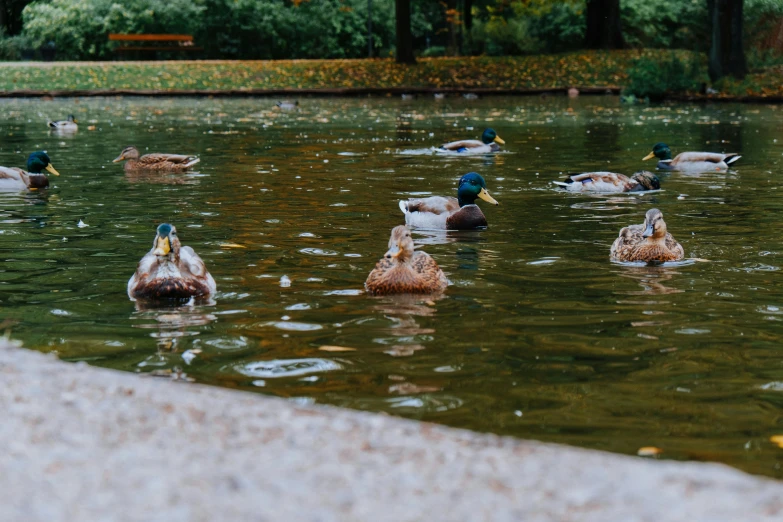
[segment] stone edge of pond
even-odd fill
[[[195,520],[412,521],[416,520],[559,521],[656,520],[679,521],[780,520],[783,515],[783,483],[746,474],[720,464],[659,461],[484,434],[386,416],[326,406],[307,406],[276,398],[63,362],[54,357],[0,341],[0,445],[0,520],[50,521],[71,520]]]

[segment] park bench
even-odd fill
[[[114,53],[135,52],[133,53],[150,52],[159,52],[200,51],[204,48],[195,46],[192,35],[170,34],[112,34],[108,34],[109,41],[125,42],[125,45],[120,45],[114,49]]]

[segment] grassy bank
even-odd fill
[[[512,57],[421,58],[416,66],[401,66],[388,59],[366,60],[230,61],[122,62],[63,62],[59,63],[13,62],[0,64],[0,90],[7,92],[28,91],[101,91],[105,90],[174,91],[278,90],[285,89],[398,89],[402,88],[531,90],[566,88],[570,86],[591,87],[623,86],[627,79],[626,70],[641,56],[664,59],[672,55],[670,51],[654,50],[607,51],[587,51],[567,54]],[[783,96],[783,70],[771,68],[740,82],[724,82],[721,86],[728,95]],[[676,53],[684,60],[690,59],[690,53],[684,51]]]

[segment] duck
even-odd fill
[[[49,121],[48,125],[51,130],[64,131],[74,131],[78,130],[78,122],[73,115],[69,115],[66,120],[53,121]]]
[[[299,108],[299,101],[292,101],[284,100],[276,103],[275,107],[280,110],[294,110]]]
[[[135,272],[128,282],[127,292],[131,300],[184,299],[195,297],[206,297],[216,292],[216,282],[208,271],[203,261],[190,246],[181,246],[175,226],[164,222],[158,226],[151,250],[141,259]]]
[[[470,172],[460,178],[458,186],[457,198],[451,197],[436,196],[404,200],[399,201],[399,206],[405,216],[406,225],[421,228],[453,230],[469,230],[487,226],[487,220],[480,208],[474,203],[478,198],[494,205],[500,204],[487,192],[485,179],[477,172]]]
[[[447,143],[440,146],[439,150],[463,153],[478,154],[496,152],[500,150],[499,145],[504,145],[505,141],[500,138],[492,128],[486,128],[483,132],[480,140],[463,140]]]
[[[637,171],[630,178],[622,174],[609,172],[592,172],[569,175],[564,181],[553,181],[554,184],[570,192],[620,193],[625,192],[640,192],[660,189],[660,181],[653,173],[646,171]]]
[[[448,280],[434,259],[423,251],[414,251],[414,245],[410,229],[400,224],[392,230],[388,245],[388,250],[382,259],[378,261],[365,282],[366,291],[371,295],[378,296],[400,294],[436,294],[444,291],[448,285]]]
[[[49,181],[47,177],[42,171],[45,170],[53,175],[60,176],[59,172],[52,166],[50,159],[46,153],[42,151],[36,151],[29,155],[27,161],[27,171],[13,167],[0,167],[0,190],[34,190],[49,187]]]
[[[124,167],[125,171],[134,170],[151,170],[174,171],[184,171],[201,161],[198,157],[190,155],[182,155],[159,153],[151,153],[140,156],[137,148],[133,146],[127,146],[118,157],[113,160],[113,164],[126,160]]]
[[[644,223],[640,225],[633,225],[623,228],[612,246],[610,251],[611,259],[615,261],[632,262],[659,263],[670,261],[678,261],[684,259],[684,249],[668,231],[661,211],[655,208],[647,211]]]
[[[643,162],[657,156],[658,160],[657,169],[675,171],[698,171],[703,172],[717,170],[727,170],[730,165],[741,158],[740,154],[732,153],[692,152],[685,152],[678,154],[673,160],[669,146],[665,143],[659,142],[654,145],[652,150],[648,155],[643,158]]]

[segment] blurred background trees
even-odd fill
[[[394,56],[398,49],[408,63],[416,56],[463,55],[511,55],[560,52],[588,48],[653,48],[686,49],[709,53],[712,46],[717,76],[741,72],[738,50],[747,53],[749,67],[783,60],[783,0],[121,0],[0,0],[0,59],[18,59],[27,50],[35,50],[53,41],[59,59],[109,59],[113,56],[107,33],[192,33],[207,58],[248,59],[355,58],[368,56],[368,4],[372,1],[372,55],[378,57]],[[409,13],[409,34],[398,34],[395,14],[398,6]]]

